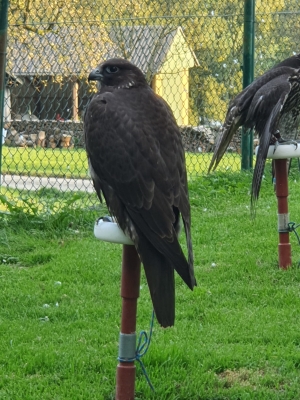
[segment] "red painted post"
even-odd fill
[[[274,159],[275,167],[276,187],[275,187],[278,204],[278,222],[279,242],[278,246],[279,262],[279,267],[283,269],[287,269],[291,264],[291,245],[289,242],[289,234],[288,225],[289,221],[288,204],[287,198],[288,198],[288,159]]]
[[[123,245],[122,270],[121,295],[122,299],[122,305],[121,328],[119,350],[119,363],[117,367],[116,382],[116,400],[134,400],[135,386],[135,366],[134,361],[129,362],[125,362],[121,359],[130,359],[135,356],[136,340],[135,331],[136,333],[136,324],[137,300],[139,296],[140,280],[140,260],[134,245]]]

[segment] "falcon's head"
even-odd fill
[[[100,81],[101,87],[106,86],[113,87],[119,89],[128,89],[134,87],[147,86],[147,82],[141,70],[133,64],[128,61],[124,59],[119,58],[108,60],[102,63],[95,69],[91,71],[88,78],[89,82],[91,80]]]

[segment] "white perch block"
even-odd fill
[[[124,233],[115,222],[105,221],[101,218],[101,219],[97,220],[94,226],[94,234],[97,239],[108,242],[121,244],[132,245],[133,245],[133,243],[131,239],[127,236]]]
[[[300,142],[296,142],[298,143],[297,149],[294,144],[278,144],[275,151],[275,146],[270,144],[269,148],[267,158],[275,159],[296,158],[300,158]],[[257,155],[259,147],[258,145],[255,150],[255,154],[257,157]]]

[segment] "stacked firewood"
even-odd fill
[[[70,131],[62,130],[58,128],[55,128],[50,136],[47,136],[45,131],[38,131],[38,133],[19,132],[11,126],[5,132],[5,137],[4,144],[8,146],[15,147],[48,147],[53,149],[56,148],[73,148],[72,135]]]

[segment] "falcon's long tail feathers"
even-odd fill
[[[241,115],[239,115],[238,107],[234,106],[229,109],[224,123],[222,129],[220,136],[216,145],[212,159],[209,166],[208,171],[209,172],[216,169],[222,158],[234,135],[241,124],[240,123]]]
[[[153,305],[157,319],[160,325],[164,327],[173,326],[175,318],[175,292],[174,269],[166,258],[152,246],[152,244],[139,232],[139,239],[137,249],[143,263]]]
[[[253,175],[251,191],[251,209],[254,213],[256,203],[258,199],[262,180],[267,156],[271,138],[272,136],[272,129],[276,122],[279,113],[281,108],[281,104],[280,99],[273,109],[267,121],[266,122],[262,132],[260,132],[260,144],[257,156]]]
[[[193,249],[191,236],[190,227],[190,223],[186,222],[188,221],[183,220],[186,237],[187,248],[188,252],[188,256],[189,274],[192,278],[193,276],[193,283],[196,287],[197,284],[194,275],[194,262]]]
[[[176,232],[174,227],[173,230],[173,236],[172,240],[167,238],[163,238],[154,233],[148,229],[147,223],[143,216],[133,210],[127,210],[127,211],[133,221],[139,238],[139,244],[141,241],[141,235],[145,236],[147,241],[159,252],[165,256],[165,257],[181,277],[190,289],[193,290],[193,288],[196,284],[193,268],[189,264],[184,255],[180,245],[178,241]],[[141,252],[142,259],[144,256]]]

